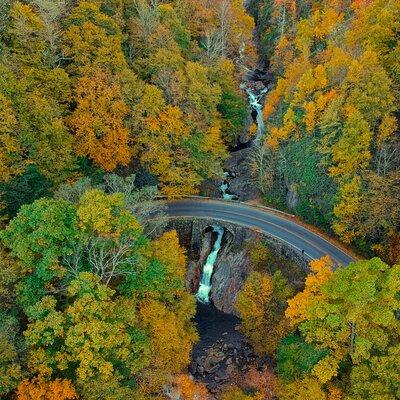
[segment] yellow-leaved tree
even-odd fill
[[[368,394],[366,398],[372,393],[380,393],[380,396],[394,399],[400,388],[389,371],[390,367],[397,371],[399,367],[392,364],[393,358],[397,352],[400,324],[396,315],[399,304],[398,293],[400,286],[399,264],[391,267],[376,258],[370,260],[353,262],[345,268],[338,268],[333,273],[331,260],[324,258],[311,264],[312,271],[306,281],[305,289],[288,302],[286,314],[292,325],[297,326],[306,341],[320,349],[329,350],[312,368],[311,375],[324,385],[336,378],[343,378],[340,366],[346,364],[350,370],[351,384],[347,389],[350,398],[357,393],[356,398],[362,393]],[[365,385],[357,380],[363,370],[370,375],[370,382]],[[380,370],[374,370],[379,359],[383,363]],[[379,379],[384,379],[386,385],[378,385]]]
[[[239,294],[236,303],[236,307],[242,319],[242,328],[245,335],[249,337],[256,351],[260,353],[273,353],[281,339],[287,335],[290,331],[289,323],[284,314],[287,299],[292,295],[292,289],[279,270],[272,276],[258,272],[251,272],[246,281],[243,288]]]

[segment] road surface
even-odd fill
[[[331,242],[316,233],[293,221],[283,214],[278,213],[271,210],[252,206],[236,202],[210,199],[192,198],[188,199],[172,200],[167,202],[167,213],[170,218],[179,217],[186,217],[207,218],[214,219],[260,230],[267,235],[271,236],[285,243],[292,248],[300,252],[304,251],[305,256],[311,259],[316,259],[328,254],[337,264],[345,266],[354,260],[351,256]]]

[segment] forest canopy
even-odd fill
[[[348,0],[328,1],[262,1],[254,0],[249,3],[258,21],[260,48],[276,80],[274,87],[267,95],[264,110],[266,122],[266,141],[252,169],[260,176],[260,186],[268,203],[287,206],[302,218],[337,234],[342,241],[354,245],[370,257],[374,252],[391,263],[399,262],[400,192],[400,142],[398,118],[400,95],[399,87],[400,55],[399,33],[400,25],[400,3],[395,0],[352,1]]]
[[[347,266],[336,265],[328,256],[312,261],[296,277],[280,246],[274,255],[266,242],[249,240],[229,259],[239,271],[241,285],[232,285],[234,317],[241,320],[234,333],[244,337],[258,363],[240,370],[233,385],[221,389],[219,400],[398,400],[400,396],[400,135],[399,130],[400,78],[400,2],[396,0],[88,0],[0,0],[0,397],[9,400],[215,400],[214,393],[188,373],[194,346],[199,340],[195,296],[188,288],[189,250],[167,220],[166,209],[160,198],[173,199],[196,195],[240,197],[222,190],[229,177],[247,180],[241,191],[257,189],[253,202],[292,213],[292,219],[338,241],[338,246],[351,248],[355,260]],[[249,88],[253,88],[261,118],[252,104]],[[218,245],[221,249],[228,241],[221,233]],[[308,252],[297,249],[303,265]],[[262,123],[261,140],[253,140]],[[208,232],[209,246],[213,250],[212,231]],[[201,265],[194,275],[200,281]],[[226,171],[233,162],[235,171]]]
[[[2,3],[0,58],[0,166],[2,184],[10,185],[27,174],[31,165],[35,165],[41,180],[48,179],[53,186],[80,176],[87,161],[94,168],[109,172],[121,167],[143,169],[155,176],[163,194],[173,197],[196,193],[199,185],[206,178],[221,175],[221,161],[226,155],[226,146],[232,144],[243,127],[247,106],[239,87],[238,63],[249,64],[253,61],[255,52],[251,39],[254,22],[246,13],[240,1],[186,1],[164,2],[140,0],[114,1],[35,0],[22,2],[10,0]]]

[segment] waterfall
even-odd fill
[[[213,232],[217,233],[217,238],[214,244],[211,252],[207,258],[205,266],[204,266],[199,288],[196,294],[196,298],[201,302],[205,304],[209,304],[209,294],[211,290],[211,280],[215,262],[219,251],[221,247],[221,243],[224,231],[224,229],[217,225],[212,225]]]
[[[264,95],[268,92],[268,88],[264,87],[258,94],[249,87],[246,87],[245,90],[248,96],[249,104],[252,110],[256,111],[256,116],[257,132],[254,141],[255,144],[259,143],[261,139],[264,132],[263,108],[262,99]]]
[[[229,173],[228,172],[224,172],[224,178],[225,178],[223,182],[219,187],[221,191],[222,197],[225,200],[237,200],[238,198],[238,196],[233,194],[228,193],[227,191],[229,187],[229,185],[226,179],[229,175]]]

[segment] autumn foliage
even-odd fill
[[[242,328],[244,333],[251,338],[256,351],[260,353],[271,353],[275,351],[277,345],[281,339],[287,335],[290,330],[288,321],[283,314],[286,307],[286,299],[291,296],[292,291],[286,279],[281,276],[280,271],[271,276],[257,272],[252,272],[247,279],[244,286],[237,299],[236,303],[236,307],[242,319]]]
[[[274,154],[269,161],[269,187],[264,188],[269,201],[278,204],[285,201],[286,194],[295,193],[297,198],[296,204],[286,204],[297,214],[311,222],[331,228],[343,241],[358,246],[361,250],[376,249],[389,260],[392,249],[385,245],[394,231],[398,232],[400,207],[398,190],[399,170],[398,110],[399,106],[398,75],[399,66],[398,45],[394,45],[400,13],[398,1],[346,1],[274,1],[269,7],[261,5],[258,11],[264,16],[260,23],[265,29],[266,46],[273,70],[277,78],[275,86],[267,95],[264,110],[267,131],[265,146]],[[377,196],[376,184],[382,189]]]
[[[304,290],[292,298],[288,300],[288,307],[285,312],[285,316],[289,319],[291,325],[296,326],[303,321],[308,319],[308,313],[312,304],[321,300],[323,295],[321,292],[321,286],[327,283],[333,274],[333,261],[327,256],[318,260],[314,260],[310,262],[310,273],[306,278]]]
[[[19,332],[11,315],[3,320],[4,326],[0,331],[1,352],[7,357],[0,366],[7,376],[1,382],[1,390],[6,393],[21,376],[21,367],[17,359],[22,339],[26,350],[27,372],[41,378],[21,381],[17,389],[17,399],[76,399],[78,391],[84,398],[93,399],[100,393],[118,393],[135,398],[157,392],[189,363],[191,349],[198,336],[192,322],[195,306],[194,298],[184,288],[186,258],[175,231],[165,233],[152,242],[144,236],[142,227],[128,207],[128,198],[121,192],[105,194],[101,189],[87,189],[74,203],[68,200],[43,199],[22,207],[21,212],[2,234],[2,238],[9,246],[12,256],[18,260],[24,271],[19,277],[19,287],[14,304],[3,303],[7,310],[19,305],[26,316],[28,323],[23,332]],[[15,277],[10,275],[1,292],[15,284]],[[50,378],[63,376],[65,370],[74,381]],[[129,378],[139,383],[133,387],[123,384]],[[25,241],[16,240],[21,235],[25,236]]]
[[[345,267],[326,257],[311,261],[308,271],[292,275],[291,265],[261,242],[243,246],[253,268],[238,291],[235,306],[241,321],[240,329],[256,351],[254,364],[237,372],[236,384],[219,394],[222,400],[400,400],[400,296],[400,138],[399,134],[400,68],[400,4],[399,0],[37,0],[0,0],[0,398],[20,400],[206,400],[213,396],[187,372],[194,343],[199,339],[195,323],[196,299],[186,288],[187,255],[175,230],[167,231],[168,223],[160,197],[175,198],[202,193],[204,181],[221,181],[228,150],[236,147],[245,132],[251,138],[258,128],[249,118],[248,100],[240,87],[257,64],[268,69],[263,117],[265,122],[265,139],[239,154],[249,154],[249,184],[257,184],[261,192],[260,201],[285,209],[356,249],[363,257]]]
[[[247,107],[236,76],[240,72],[233,60],[240,55],[249,66],[253,61],[255,53],[251,38],[254,22],[239,1],[206,2],[202,4],[186,0],[169,2],[131,1],[126,2],[89,0],[76,2],[31,0],[27,2],[11,1],[4,6],[5,18],[0,27],[1,42],[0,119],[0,169],[2,182],[23,175],[27,165],[34,163],[42,174],[58,185],[68,179],[76,179],[76,170],[87,161],[96,169],[111,171],[130,165],[153,174],[158,180],[162,192],[170,198],[198,192],[200,183],[205,179],[222,175],[221,163],[226,153],[226,144],[232,143],[243,128]],[[204,22],[198,25],[198,17]]]
[[[15,399],[20,400],[74,400],[78,399],[78,396],[70,381],[68,380],[57,379],[53,381],[46,382],[42,377],[30,380],[23,380],[18,386]]]
[[[118,164],[123,165],[127,165],[130,161],[129,138],[129,131],[124,124],[124,119],[128,112],[128,108],[124,103],[121,97],[121,89],[118,83],[113,83],[107,75],[101,72],[92,75],[82,77],[77,80],[74,96],[77,106],[76,110],[70,117],[68,122],[75,135],[75,147],[78,155],[90,157],[94,163],[108,171],[114,170]]]
[[[176,395],[179,396],[183,400],[209,400],[209,395],[208,391],[204,386],[200,384],[195,382],[192,377],[187,376],[189,375],[180,374],[175,377],[174,382],[174,390],[176,390]]]
[[[346,268],[340,268],[333,272],[330,260],[325,258],[311,264],[312,271],[307,279],[304,290],[288,301],[286,315],[292,324],[297,326],[306,343],[315,347],[320,353],[315,359],[314,366],[308,366],[309,375],[300,382],[285,378],[281,384],[282,398],[301,398],[310,390],[317,392],[320,399],[341,398],[344,385],[347,398],[362,398],[371,394],[394,399],[400,387],[392,379],[391,367],[398,372],[398,367],[391,364],[398,347],[396,343],[399,335],[399,322],[396,316],[396,310],[399,302],[397,296],[400,283],[398,272],[399,266],[390,267],[377,258],[352,263]],[[343,365],[348,365],[349,373],[341,369]],[[382,363],[378,373],[375,369],[380,361]],[[281,348],[282,356],[286,349]],[[358,380],[364,374],[364,379]]]

